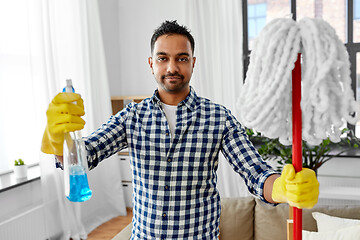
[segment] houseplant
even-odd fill
[[[27,166],[22,159],[17,159],[19,160],[15,160],[14,169],[14,173],[16,178],[19,179],[23,178],[27,178]]]
[[[360,144],[360,139],[356,137],[353,131],[345,127],[342,131],[341,141],[338,143],[333,143],[328,139],[323,140],[321,144],[317,146],[312,146],[308,144],[304,141],[302,141],[302,149],[303,167],[310,168],[316,172],[323,164],[335,157],[337,157],[345,152],[350,148],[359,148]],[[247,129],[246,131],[250,139],[257,147],[260,154],[264,160],[276,160],[279,165],[278,170],[281,170],[285,164],[289,164],[292,163],[292,146],[285,146],[280,143],[278,139],[271,139],[263,136],[259,133],[257,133],[250,129]]]

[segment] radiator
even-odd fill
[[[317,204],[324,205],[360,205],[360,178],[348,177],[344,176],[344,177],[339,176],[333,177],[335,176],[317,176],[320,184],[320,188],[319,203]]]
[[[45,223],[44,218],[43,205],[40,205],[24,211],[19,214],[1,222],[0,223],[0,239],[5,240],[44,240],[48,238],[46,235]]]

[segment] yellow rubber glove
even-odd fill
[[[80,130],[84,128],[85,122],[81,117],[85,114],[84,109],[83,101],[80,95],[75,93],[60,93],[56,95],[50,104],[46,113],[47,117],[47,125],[42,140],[41,151],[48,154],[53,154],[62,156],[63,154],[64,133]]]
[[[301,209],[304,208],[312,208],[316,204],[318,200],[319,190],[319,183],[317,179],[314,171],[310,169],[304,168],[300,171],[296,173],[293,165],[289,164],[284,167],[284,168],[280,177],[276,179],[273,185],[272,197],[274,201],[281,203],[289,203],[290,206],[296,207]]]

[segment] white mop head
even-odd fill
[[[292,141],[292,114],[291,97],[292,71],[300,49],[303,57],[302,70],[302,98],[301,103],[303,127],[303,139],[312,145],[318,145],[325,139],[329,137],[331,141],[336,142],[340,141],[340,128],[344,123],[344,119],[350,123],[355,124],[359,118],[360,103],[355,101],[353,92],[351,88],[350,67],[348,55],[344,45],[336,34],[334,29],[324,20],[305,18],[297,23],[291,19],[276,19],[267,24],[257,38],[250,56],[250,63],[245,82],[241,90],[237,105],[240,113],[239,120],[247,127],[255,130],[270,138],[278,138],[283,145],[290,145]]]

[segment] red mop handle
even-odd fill
[[[301,55],[299,52],[295,66],[292,72],[292,107],[293,129],[293,137],[292,154],[293,158],[292,162],[296,172],[302,171],[302,116],[300,104],[301,98]],[[302,240],[302,210],[295,207],[293,209],[294,228],[293,226],[293,240]]]

